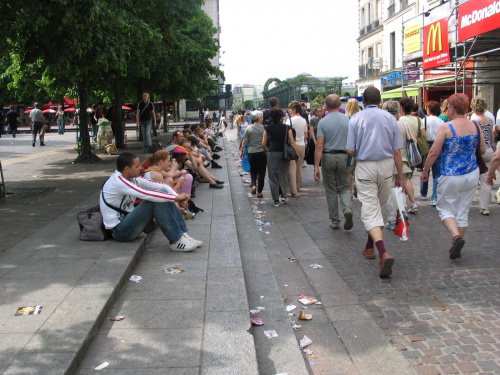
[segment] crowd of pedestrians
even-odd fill
[[[380,91],[372,86],[363,92],[363,111],[357,99],[350,98],[343,112],[340,97],[334,94],[327,96],[324,105],[309,110],[297,101],[291,101],[286,111],[280,110],[277,98],[270,99],[270,109],[234,113],[232,123],[238,130],[242,159],[247,147],[250,163],[251,193],[262,199],[266,168],[273,202],[276,207],[287,202],[288,197],[299,198],[304,158],[314,164],[314,178],[317,183],[323,179],[331,228],[337,230],[343,220],[344,231],[353,228],[352,198],[357,197],[361,203],[360,217],[367,232],[367,242],[361,253],[368,259],[379,258],[378,272],[380,277],[391,275],[395,260],[385,248],[383,229],[395,230],[398,217],[395,203],[390,195],[391,188],[400,187],[407,198],[405,213],[418,214],[417,196],[420,192],[420,199],[425,202],[430,194],[430,205],[436,208],[444,226],[450,235],[452,244],[448,254],[451,259],[459,258],[464,245],[469,211],[473,197],[479,186],[481,214],[488,215],[493,181],[500,162],[500,152],[495,150],[495,140],[500,131],[483,98],[475,98],[470,102],[464,94],[455,94],[441,104],[435,101],[426,102],[426,111],[420,108],[411,97],[382,103]],[[415,164],[407,149],[409,143],[423,141],[420,145],[422,164]],[[285,160],[283,155],[288,144],[298,154],[297,160]],[[419,190],[415,191],[411,180],[415,171],[421,171]],[[479,154],[490,170],[479,174]],[[432,183],[429,187],[429,172],[432,172]]]

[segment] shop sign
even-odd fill
[[[409,66],[407,68],[406,66],[406,71],[405,80],[417,80],[420,78],[419,67]]]
[[[388,74],[380,79],[380,83],[382,87],[387,88],[385,87],[401,86],[403,83],[403,79],[405,84],[411,81],[415,80],[419,78],[418,67],[406,67],[406,74],[402,76],[400,71],[396,71]],[[417,69],[417,72],[414,72],[413,69]]]
[[[431,24],[424,27],[424,43],[423,66],[424,70],[449,63],[450,61],[448,35],[448,18],[446,17]]]
[[[500,0],[469,0],[469,1],[459,6],[459,18],[458,41],[460,42],[498,28],[500,25]]]
[[[404,28],[404,53],[407,54],[421,50],[420,39],[420,23],[415,24]]]

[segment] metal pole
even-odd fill
[[[455,14],[455,94],[457,93],[458,89],[458,37],[458,12],[459,0],[455,0],[455,10],[454,8]]]
[[[401,65],[402,63],[401,72],[401,83],[402,81],[401,90],[401,94],[403,98],[404,82],[404,78],[405,74],[404,69],[404,26],[403,15],[401,15],[402,33],[401,31],[402,39],[401,43],[402,51],[402,56]]]

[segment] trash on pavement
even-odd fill
[[[260,310],[264,311],[267,309],[265,307],[261,306],[257,306],[256,308]]]
[[[125,316],[117,316],[113,318],[110,318],[110,321],[120,321],[125,319]]]
[[[142,280],[142,276],[136,275],[132,275],[129,280],[137,283],[141,281]]]
[[[264,321],[260,318],[251,318],[251,324],[254,325],[259,326],[264,325]]]
[[[260,312],[262,310],[258,309],[251,309],[250,312],[252,314],[256,314]]]
[[[316,366],[317,364],[315,362],[311,361],[309,361],[310,364]]]
[[[286,306],[286,311],[288,312],[292,311],[297,308],[297,306],[292,304]]]
[[[105,362],[101,364],[95,368],[93,369],[96,370],[98,371],[103,369],[109,366],[109,362]]]
[[[298,301],[305,305],[316,304],[317,304],[318,301],[314,298],[303,295],[301,296],[299,296]]]
[[[297,331],[301,329],[302,327],[302,325],[293,324],[292,327],[294,330],[295,331]]]
[[[300,345],[299,345],[301,349],[302,349],[312,344],[312,340],[310,339],[305,335],[304,336],[300,341]]]
[[[268,339],[270,339],[274,337],[278,337],[278,335],[275,330],[267,330],[265,331],[264,332],[264,333]]]
[[[302,351],[307,355],[312,355],[313,353],[313,351],[309,349],[303,349]]]
[[[171,275],[178,274],[184,271],[185,270],[176,267],[174,268],[164,269],[163,271],[166,273]]]
[[[297,261],[295,257],[288,257],[287,260],[289,260],[291,262],[296,262]]]
[[[298,316],[300,320],[312,320],[313,317],[312,314],[307,314],[302,311],[300,311]]]
[[[16,316],[35,315],[37,315],[41,313],[43,307],[42,305],[38,305],[36,306],[31,306],[19,307],[16,312],[15,315]]]
[[[315,263],[315,264],[308,265],[312,268],[315,269],[319,269],[323,268],[323,266],[319,264]]]

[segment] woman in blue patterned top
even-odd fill
[[[435,139],[424,166],[421,178],[423,182],[428,181],[428,173],[439,154],[442,153],[441,168],[441,176],[439,177],[437,207],[443,224],[453,238],[453,244],[449,251],[450,260],[461,257],[461,250],[465,243],[464,238],[468,223],[468,212],[479,181],[479,168],[477,163],[476,152],[479,143],[480,154],[485,154],[486,148],[484,136],[481,130],[476,128],[475,124],[466,118],[470,101],[465,94],[454,94],[448,100],[448,116],[451,121],[441,125]]]

